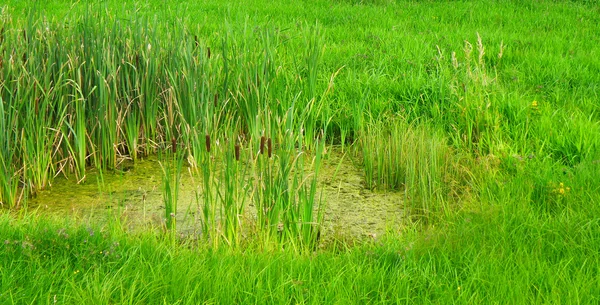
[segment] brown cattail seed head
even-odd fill
[[[172,141],[172,152],[174,155],[177,151],[177,143],[175,138],[172,138],[171,143]]]
[[[206,134],[205,139],[205,143],[207,152],[209,152],[210,154],[211,146],[211,142],[210,135]]]
[[[267,142],[268,150],[268,157],[271,158],[272,154],[272,139],[270,138],[269,137]]]
[[[260,154],[264,154],[264,152],[266,137],[264,136],[262,136],[260,140],[260,148],[259,150]]]
[[[239,161],[240,157],[240,146],[241,145],[237,144],[235,146],[235,157],[236,161]]]
[[[209,58],[211,58],[211,52],[210,47],[207,47],[207,58],[211,59]]]

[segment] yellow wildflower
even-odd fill
[[[535,99],[531,104],[532,109],[533,108],[537,108],[538,107],[538,103]]]
[[[560,182],[557,188],[554,189],[554,193],[556,193],[562,196],[566,195],[566,193],[570,191],[570,187],[565,187],[564,183]]]

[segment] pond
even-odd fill
[[[120,170],[107,172],[91,171],[87,174],[86,181],[79,184],[73,179],[57,177],[51,188],[40,192],[29,200],[29,208],[42,212],[75,217],[92,222],[106,222],[112,219],[117,219],[131,231],[147,227],[163,226],[165,222],[165,207],[162,194],[163,186],[163,172],[157,156],[150,156],[134,163],[129,161],[123,163]],[[389,232],[398,232],[405,220],[404,193],[374,190],[365,188],[363,172],[350,154],[342,152],[339,148],[330,147],[323,159],[322,167],[318,179],[319,192],[325,207],[323,228],[321,237],[325,240],[337,239],[356,240],[378,238]],[[190,168],[184,166],[180,182],[176,215],[178,231],[183,235],[199,233],[201,225],[201,181]],[[247,218],[251,218],[256,212],[251,200],[247,200]]]

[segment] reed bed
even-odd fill
[[[147,17],[135,16],[127,21],[89,10],[84,16],[68,24],[49,21],[34,22],[35,11],[28,23],[20,24],[3,14],[2,27],[2,127],[6,135],[4,147],[13,147],[3,157],[4,168],[14,167],[19,175],[9,178],[26,186],[26,194],[48,187],[55,175],[74,175],[80,181],[85,180],[86,167],[92,166],[102,169],[113,169],[125,158],[136,159],[154,153],[172,139],[179,141],[182,149],[194,159],[200,158],[199,147],[204,145],[204,135],[220,136],[235,125],[246,138],[256,138],[289,115],[294,116],[292,129],[312,131],[306,138],[312,138],[316,133],[313,117],[317,113],[324,97],[315,93],[315,71],[321,49],[311,44],[319,44],[319,34],[308,27],[302,30],[307,44],[307,55],[296,63],[277,53],[279,48],[286,48],[279,40],[283,34],[267,29],[254,33],[242,33],[240,39],[232,32],[224,34],[220,47],[211,47],[183,24],[167,29],[167,25]],[[282,73],[276,69],[292,69],[309,75],[306,79]],[[1,201],[11,207],[18,203],[8,196]]]
[[[185,163],[198,171],[203,183],[204,233],[233,245],[239,243],[240,219],[244,205],[241,198],[250,191],[256,202],[260,223],[272,222],[260,228],[270,232],[277,231],[278,224],[284,223],[286,240],[293,235],[303,244],[314,244],[315,235],[304,223],[318,224],[311,211],[318,203],[315,183],[324,142],[316,139],[326,128],[327,120],[323,111],[326,107],[328,90],[319,92],[317,71],[323,49],[322,36],[317,26],[304,26],[300,28],[293,46],[301,45],[306,51],[298,56],[287,51],[292,45],[281,30],[268,28],[237,32],[229,28],[213,45],[181,21],[174,26],[132,12],[132,18],[127,20],[91,9],[70,23],[47,21],[33,10],[27,22],[14,21],[4,13],[1,22],[0,126],[4,135],[0,162],[2,173],[0,203],[9,208],[27,204],[27,197],[50,186],[55,176],[62,175],[85,183],[87,169],[113,170],[125,159],[135,160],[156,152],[162,155],[166,227],[174,228],[180,176]],[[214,165],[215,159],[225,164],[221,175]],[[254,173],[251,191],[244,183]],[[303,158],[314,158],[315,162],[305,165]],[[306,181],[309,170],[315,176]],[[239,165],[241,153],[245,166]]]

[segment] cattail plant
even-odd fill
[[[183,152],[177,148],[177,142],[175,138],[171,138],[171,150],[166,153],[163,160],[160,162],[163,173],[163,201],[165,208],[165,222],[167,229],[175,231],[176,227],[177,206],[178,206],[180,182],[183,166]]]
[[[266,137],[265,136],[261,136],[260,141],[259,152],[262,156],[264,154],[265,150]]]
[[[272,156],[272,139],[270,138],[268,138],[267,142],[268,158],[271,158]]]
[[[212,241],[223,240],[235,245],[239,241],[245,197],[256,199],[261,225],[255,226],[289,243],[294,238],[298,242],[300,224],[316,221],[298,214],[297,205],[303,201],[315,208],[314,197],[297,194],[298,189],[310,189],[312,165],[300,165],[299,159],[314,158],[319,130],[329,121],[320,114],[328,109],[328,86],[318,83],[320,57],[323,50],[322,34],[310,26],[299,29],[298,41],[288,44],[286,35],[278,30],[267,28],[258,31],[226,29],[220,45],[208,45],[200,35],[191,35],[185,26],[175,26],[131,12],[130,19],[120,19],[105,11],[91,10],[66,24],[52,19],[47,23],[2,21],[0,34],[0,85],[2,148],[0,155],[0,202],[13,207],[19,199],[51,185],[53,176],[61,174],[83,183],[91,166],[103,170],[114,169],[125,157],[137,161],[140,155],[159,154],[163,177],[163,197],[167,227],[174,230],[180,177],[185,157],[201,180],[199,191],[203,230]],[[286,48],[305,47],[302,57],[296,58]],[[309,157],[297,144],[312,149]],[[38,20],[34,14],[27,20]]]
[[[235,146],[235,157],[236,161],[239,161],[240,159],[240,145],[238,142]]]
[[[297,143],[302,141],[302,133],[288,130],[281,136],[281,144],[277,151],[273,151],[272,137],[264,137],[265,144],[262,151],[269,155],[269,149],[272,158],[263,158],[258,155],[256,159],[256,172],[253,181],[253,191],[258,221],[257,227],[262,238],[266,245],[273,243],[280,245],[292,247],[298,250],[313,248],[317,241],[317,234],[322,219],[323,203],[317,196],[317,179],[321,162],[324,141],[319,141],[313,156],[297,150]],[[313,161],[307,163],[307,159]]]
[[[242,235],[243,219],[248,189],[249,185],[246,180],[247,172],[250,167],[242,162],[238,162],[242,153],[240,145],[234,141],[229,141],[231,142],[220,149],[226,150],[219,154],[224,157],[224,167],[221,172],[218,186],[216,187],[217,199],[221,208],[219,220],[220,234],[226,244],[233,246],[238,246],[242,240]],[[228,138],[235,139],[235,135],[231,134]],[[231,143],[235,143],[233,146],[233,155],[231,149]]]

